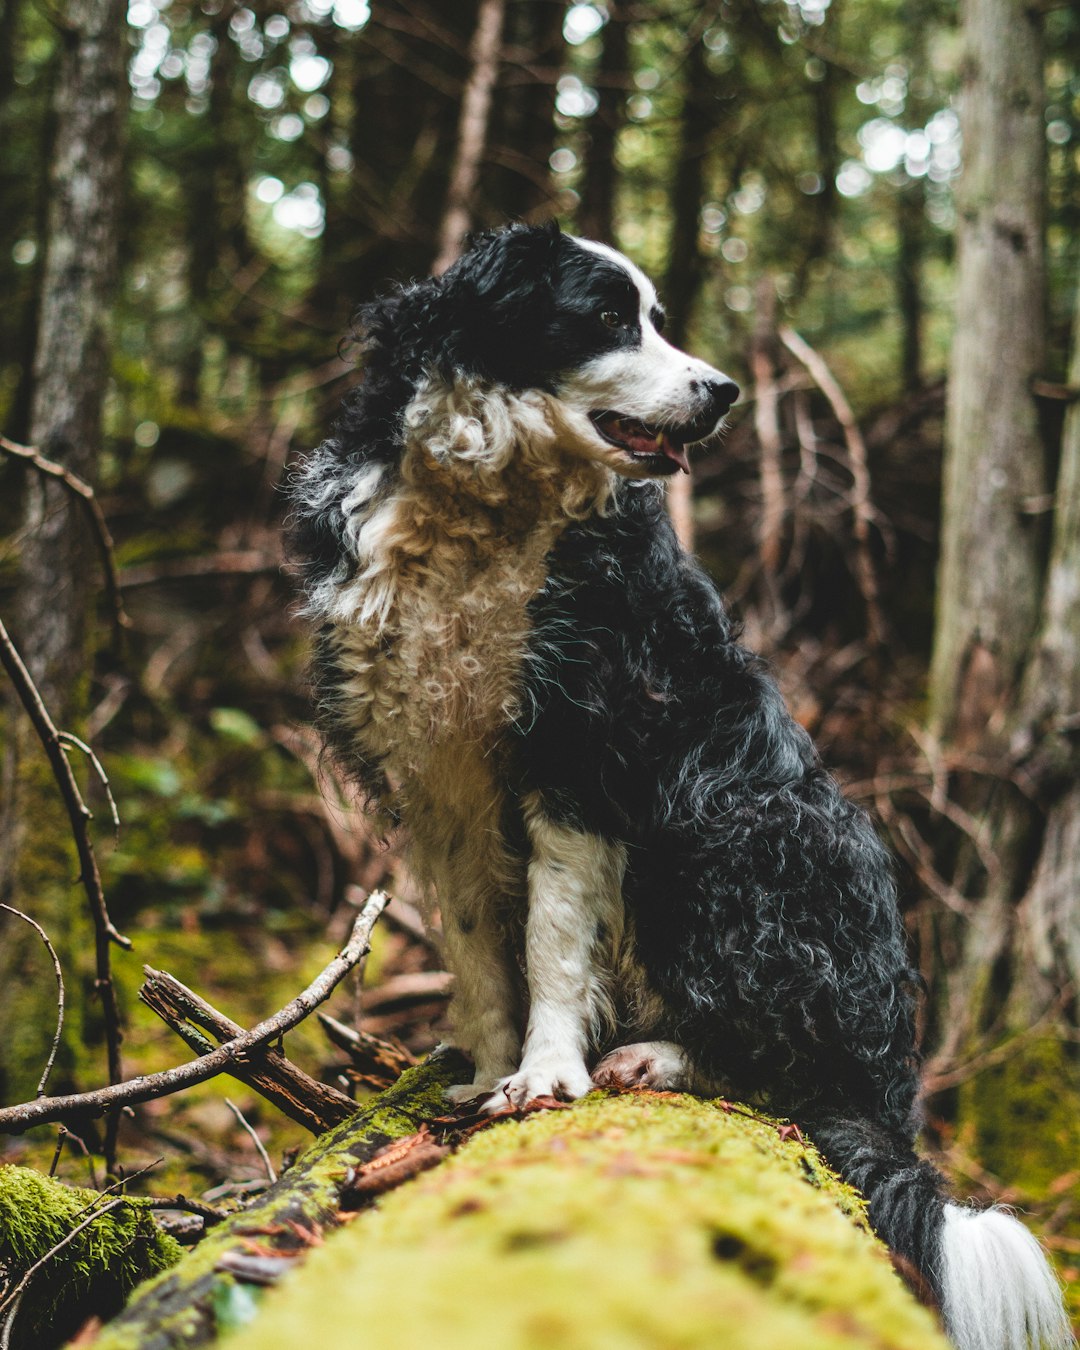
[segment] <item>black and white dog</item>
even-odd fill
[[[414,284],[360,310],[365,373],[329,439],[308,459],[292,485],[294,546],[304,563],[308,613],[317,620],[316,690],[322,730],[387,824],[404,824],[413,870],[438,897],[455,984],[454,1033],[477,1067],[470,1095],[489,1094],[494,1106],[549,1094],[574,1099],[598,1084],[723,1088],[797,1119],[841,1174],[865,1193],[875,1230],[931,1284],[961,1350],[1024,1350],[1072,1343],[1056,1283],[1035,1240],[1004,1210],[976,1211],[945,1201],[943,1178],[914,1154],[916,1077],[913,985],[888,857],[864,813],[844,798],[759,660],[739,645],[714,585],[677,544],[665,512],[662,478],[686,466],[686,446],[713,433],[739,392],[729,378],[662,339],[663,313],[650,280],[616,251],[542,226],[483,234],[443,277]]]

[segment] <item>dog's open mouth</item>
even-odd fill
[[[608,411],[589,414],[592,422],[602,437],[653,474],[671,474],[680,469],[686,473],[691,472],[686,452],[686,446],[707,436],[715,428],[715,418],[701,419],[675,427],[655,427],[635,418],[614,412]]]

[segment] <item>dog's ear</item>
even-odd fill
[[[556,266],[562,238],[557,221],[538,226],[515,225],[503,230],[483,232],[473,237],[465,253],[440,279],[442,311],[449,326],[448,339],[442,353],[447,366],[510,384],[530,383],[532,371],[529,354],[531,335],[543,327],[553,303]]]
[[[514,225],[502,230],[486,231],[470,236],[467,249],[442,279],[445,290],[461,298],[486,301],[496,297],[502,303],[523,292],[533,293],[550,277],[557,253],[561,231],[556,220],[537,226]]]

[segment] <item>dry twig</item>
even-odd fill
[[[112,609],[115,642],[119,645],[123,628],[131,627],[131,621],[124,608],[114,556],[114,543],[101,507],[90,485],[67,468],[46,458],[37,448],[21,445],[0,435],[0,452],[28,463],[40,473],[56,479],[74,496],[82,502],[86,510],[103,565],[107,593]]]
[[[877,577],[870,546],[870,528],[876,517],[871,496],[866,446],[853,412],[841,387],[823,359],[803,338],[790,328],[782,326],[777,333],[784,345],[807,370],[830,404],[844,433],[852,479],[851,505],[854,517],[855,557],[856,576],[866,609],[869,642],[876,648],[883,643],[886,632]]]
[[[225,1098],[225,1103],[241,1126],[251,1139],[262,1163],[270,1184],[274,1184],[277,1180],[277,1173],[262,1142],[257,1133],[234,1102],[230,1098]]]
[[[284,1114],[317,1135],[352,1114],[356,1108],[351,1098],[305,1073],[277,1049],[270,1048],[231,1068],[231,1074],[262,1095]],[[218,1043],[224,1043],[244,1034],[244,1029],[168,973],[144,967],[146,978],[138,996],[200,1055],[211,1053]],[[212,1040],[197,1028],[210,1032]]]
[[[21,910],[7,904],[0,904],[0,909],[22,919],[37,931],[52,960],[57,986],[57,1024],[50,1051],[36,1090],[38,1098],[44,1094],[46,1084],[56,1058],[63,1029],[65,1002],[65,990],[61,966],[55,950],[45,930],[32,918]],[[58,1145],[58,1154],[62,1141]]]
[[[230,1070],[272,1040],[278,1039],[309,1015],[326,998],[369,949],[372,929],[390,897],[384,892],[374,892],[355,922],[348,943],[311,984],[278,1013],[198,1059],[156,1074],[147,1075],[90,1092],[37,1100],[0,1110],[0,1133],[19,1133],[35,1125],[74,1116],[95,1116],[120,1105],[160,1098]]]

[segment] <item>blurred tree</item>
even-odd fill
[[[956,777],[956,793],[971,819],[971,840],[958,850],[955,878],[962,893],[978,897],[968,919],[944,923],[942,997],[939,1006],[942,1054],[954,1061],[1041,1023],[1043,1034],[1018,1042],[1006,1064],[982,1073],[967,1090],[986,1165],[995,1168],[1024,1132],[1024,1118],[1055,1100],[1073,1121],[1080,1082],[1074,1055],[1056,1036],[1060,1018],[1072,1008],[1080,972],[1076,937],[1080,891],[1080,803],[1074,730],[1080,692],[1080,424],[1071,412],[1055,478],[1047,456],[1034,389],[1046,362],[1044,227],[1046,172],[1041,15],[1011,0],[972,0],[965,12],[961,119],[966,158],[959,186],[957,320],[949,392],[938,609],[930,684],[930,724]],[[1080,1139],[1076,1124],[1041,1141],[1057,1154],[1050,1176],[1065,1169]],[[1029,1102],[1014,1131],[1002,1127],[1003,1099]],[[1039,1107],[1019,1088],[1043,1080]],[[1074,340],[1073,379],[1080,379],[1080,328]],[[1053,530],[1047,561],[1047,519]]]
[[[107,333],[122,211],[122,158],[128,94],[125,66],[126,0],[73,0],[57,18],[62,56],[54,89],[55,147],[49,174],[49,205],[33,379],[30,437],[46,456],[92,481],[102,445],[102,413],[108,366]],[[58,482],[29,473],[25,481],[15,636],[28,669],[58,726],[72,727],[87,711],[88,622],[94,583],[84,515]],[[3,893],[17,905],[29,906],[49,931],[72,972],[82,967],[86,927],[71,899],[73,870],[66,818],[41,751],[24,718],[10,710],[5,779],[12,790],[5,803]],[[6,934],[0,957],[0,1021],[19,1030],[0,1045],[0,1074],[9,1090],[27,1091],[26,1073],[38,1071],[49,1044],[49,1012],[37,1007],[39,986],[19,980],[34,945],[22,930]],[[47,987],[39,996],[52,1001]]]
[[[626,102],[632,83],[629,44],[630,6],[622,0],[615,0],[608,7],[608,19],[599,36],[600,50],[593,76],[597,86],[595,111],[589,122],[584,145],[580,198],[577,213],[577,227],[585,237],[616,243],[614,211],[619,172],[617,157],[618,136],[626,118]]]

